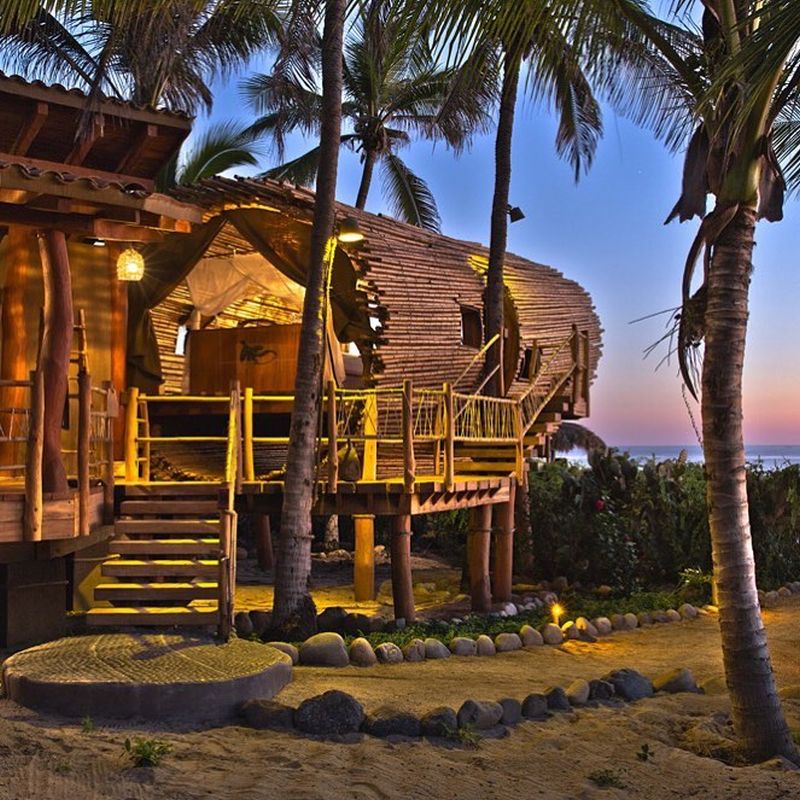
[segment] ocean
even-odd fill
[[[747,461],[752,463],[761,462],[765,468],[769,469],[786,466],[790,464],[800,464],[800,445],[746,445],[746,455]],[[699,445],[674,446],[670,445],[613,445],[616,449],[622,452],[628,452],[635,460],[644,461],[654,458],[657,462],[677,458],[683,448],[687,451],[689,461],[696,462],[703,462],[703,456],[702,451]],[[575,450],[567,454],[556,454],[576,463],[586,464],[586,457],[584,453]]]

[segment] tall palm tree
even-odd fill
[[[431,52],[426,31],[421,26],[407,25],[399,14],[399,0],[371,0],[359,8],[344,49],[342,117],[349,129],[340,136],[340,144],[359,153],[363,167],[355,205],[363,210],[367,202],[376,165],[382,168],[384,195],[394,214],[400,219],[425,228],[439,230],[439,212],[429,187],[399,156],[397,152],[408,145],[414,135],[445,142],[457,151],[464,147],[471,133],[489,125],[487,94],[493,87],[486,81],[474,82],[469,86],[458,80],[459,70],[439,65]],[[319,132],[322,119],[322,97],[314,81],[295,71],[250,76],[243,84],[244,96],[259,116],[251,129],[272,138],[279,158],[284,158],[284,139],[294,129],[313,135]],[[320,165],[320,149],[317,145],[303,155],[268,171],[266,176],[302,184],[312,184]],[[320,37],[314,37],[313,47],[321,47]]]

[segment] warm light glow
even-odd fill
[[[357,221],[354,217],[347,217],[340,223],[337,233],[338,241],[344,243],[354,243],[363,241],[364,235]]]
[[[560,604],[556,603],[551,606],[551,611],[554,623],[557,625],[559,624],[559,619],[565,612],[564,608]]]
[[[122,281],[137,281],[141,280],[144,274],[145,265],[143,256],[133,248],[129,247],[120,253],[117,262],[117,278]]]

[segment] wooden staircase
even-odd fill
[[[110,557],[101,565],[101,574],[105,580],[95,588],[95,599],[110,605],[92,608],[86,617],[91,626],[124,626],[217,625],[219,616],[220,574],[224,560],[225,519],[219,503],[220,484],[176,483],[148,483],[127,487],[115,525],[115,536],[110,545]]]

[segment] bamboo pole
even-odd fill
[[[91,378],[88,372],[80,370],[78,374],[78,439],[77,443],[78,475],[78,507],[79,535],[84,536],[90,534],[90,446],[91,424]]]
[[[27,541],[42,541],[43,502],[42,469],[43,462],[44,416],[45,393],[44,388],[44,374],[40,368],[31,373],[31,416],[27,448],[25,475],[25,501],[23,523],[23,538]]]
[[[455,482],[454,465],[454,444],[455,422],[454,417],[453,394],[451,386],[448,382],[443,385],[444,397],[445,430],[444,447],[444,480],[445,486],[448,491],[452,491]]]
[[[126,481],[131,482],[138,480],[139,476],[138,451],[138,418],[139,388],[134,386],[127,391],[127,402],[125,418],[125,471]]]
[[[248,481],[255,481],[255,470],[253,436],[253,429],[254,425],[253,414],[253,387],[245,387],[244,391],[243,408],[244,471],[244,478]]]
[[[113,384],[109,381],[104,381],[102,387],[106,390],[105,401],[105,410],[106,416],[104,420],[105,452],[106,461],[103,479],[103,523],[108,526],[114,523],[114,503],[115,481],[114,468],[115,446],[115,425],[118,414],[117,397]]]
[[[143,431],[143,436],[141,440],[143,445],[142,450],[142,477],[145,482],[149,482],[151,475],[151,432],[149,414],[149,406],[147,400],[140,398],[139,406],[141,407]]]
[[[415,490],[415,482],[416,464],[414,448],[413,431],[413,388],[411,380],[405,379],[403,384],[402,427],[403,449],[404,479],[404,486],[406,494],[413,494]]]
[[[327,409],[328,451],[328,491],[335,494],[338,490],[338,424],[337,413],[336,384],[331,379],[327,384],[327,395],[326,399]]]

